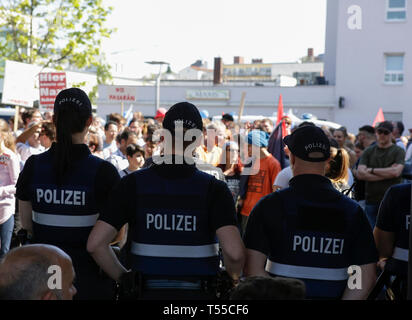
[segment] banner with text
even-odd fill
[[[106,96],[101,98],[106,98],[107,101],[114,102],[135,102],[136,100],[136,88],[132,86],[109,86],[111,87],[107,87]]]
[[[41,111],[53,111],[54,102],[57,95],[60,91],[66,88],[67,84],[66,77],[66,73],[62,72],[53,72],[49,73],[40,73],[39,76],[40,105]]]

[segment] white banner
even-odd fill
[[[5,104],[22,106],[27,107],[32,107],[34,101],[39,100],[39,77],[40,73],[62,73],[62,71],[57,71],[50,68],[43,68],[40,66],[6,60],[5,73],[3,87],[2,103]],[[96,75],[91,73],[79,72],[74,72],[66,71],[66,83],[68,88],[75,86],[77,87],[81,84],[80,88],[88,93],[92,90],[93,86],[97,84]],[[48,109],[41,108],[42,112]]]
[[[32,65],[6,60],[5,69],[2,98],[2,103],[5,104],[22,106],[27,107],[33,107],[33,102],[38,99],[39,95],[37,85],[38,80],[36,77],[38,67]]]

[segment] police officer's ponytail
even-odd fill
[[[72,163],[72,134],[82,132],[85,128],[87,120],[91,117],[91,104],[86,94],[81,90],[77,88],[70,88],[60,92],[56,99],[54,107],[54,120],[56,127],[56,137],[57,143],[55,147],[54,167],[56,175],[57,183],[60,184],[68,171]]]

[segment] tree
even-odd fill
[[[114,30],[104,26],[106,19],[112,11],[111,7],[104,7],[101,0],[0,0],[0,32],[4,34],[4,38],[0,36],[0,58],[39,65],[45,68],[49,67],[61,70],[65,68],[88,69],[97,72],[97,83],[104,83],[111,79],[110,69],[101,50],[101,43],[104,38],[109,38]],[[95,93],[90,94],[93,100]]]

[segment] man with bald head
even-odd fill
[[[77,291],[73,284],[75,274],[71,259],[65,252],[55,246],[39,244],[29,245],[16,248],[8,252],[0,262],[0,300],[72,300]]]
[[[261,199],[251,212],[244,237],[244,242],[247,249],[247,259],[244,272],[245,276],[276,276],[301,279],[306,285],[306,299],[365,299],[376,280],[376,268],[377,254],[371,229],[364,213],[358,204],[335,189],[329,179],[325,177],[325,167],[330,158],[330,142],[322,129],[314,126],[304,126],[297,129],[283,140],[290,150],[290,162],[294,177],[290,180],[289,187],[277,191]]]

